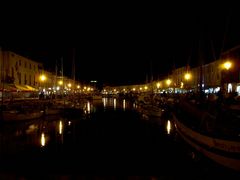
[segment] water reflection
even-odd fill
[[[116,98],[114,98],[113,101],[114,106],[114,110],[116,110]]]
[[[45,138],[45,134],[43,133],[41,134],[41,138],[40,142],[42,147],[44,147],[46,142]]]
[[[136,103],[133,103],[133,108],[136,109],[137,107]]]
[[[62,134],[63,127],[61,119],[59,122],[59,134]]]
[[[102,98],[104,109],[106,108],[107,102],[108,99],[106,98]]]
[[[167,134],[170,134],[171,130],[171,123],[169,119],[167,122],[167,128],[166,126],[167,130]]]
[[[125,111],[127,109],[135,108],[136,104],[135,106],[134,102],[131,102],[125,99],[111,98],[103,98],[102,101],[102,105],[105,111],[107,108],[111,108],[109,109],[113,108],[114,110],[121,109]]]
[[[153,118],[148,121],[144,121],[140,119],[136,111],[127,111],[134,108],[134,103],[124,99],[112,99],[103,98],[101,105],[95,117],[84,113],[83,117],[79,117],[75,119],[70,116],[63,118],[58,116],[48,119],[47,117],[26,122],[6,125],[0,127],[0,155],[7,154],[6,162],[13,162],[18,169],[17,158],[22,160],[22,156],[25,155],[23,159],[32,163],[32,156],[40,163],[35,163],[36,166],[43,166],[51,172],[51,168],[59,173],[65,169],[74,170],[78,173],[82,168],[100,171],[107,168],[107,171],[118,164],[124,163],[125,170],[135,167],[137,169],[155,169],[158,173],[160,165],[163,170],[176,171],[182,170],[186,173],[193,165],[185,166],[186,159],[181,153],[185,151],[179,151],[179,147],[173,143],[169,143],[175,133],[175,129],[172,123],[171,118],[167,117],[160,123],[153,123]],[[86,112],[90,113],[94,113],[93,108],[98,106],[93,102],[89,101],[85,103]],[[103,166],[102,162],[107,161],[108,166]],[[126,111],[118,111],[118,108]],[[160,122],[159,117],[155,121]],[[156,167],[155,163],[161,164]],[[87,121],[85,117],[90,117]],[[118,156],[119,152],[123,156]],[[77,167],[74,164],[79,163]],[[12,168],[12,164],[8,167]],[[62,170],[58,170],[59,166]],[[106,108],[105,111],[102,107]],[[12,157],[11,161],[8,160]],[[165,134],[171,134],[170,136]],[[62,157],[59,161],[59,157]]]

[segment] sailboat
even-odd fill
[[[152,68],[152,61],[151,64],[151,78],[150,83],[146,83],[150,86],[150,91],[140,95],[137,101],[140,107],[140,112],[149,117],[161,117],[163,113],[163,109],[157,105],[154,101],[153,79]]]
[[[231,109],[226,110],[220,114],[214,116],[213,114],[201,109],[190,103],[185,101],[181,101],[176,107],[177,111],[173,113],[173,118],[177,132],[187,143],[206,156],[216,162],[224,166],[235,170],[240,171],[240,152],[239,123],[239,112]]]
[[[240,110],[232,109],[231,106],[224,106],[223,108],[221,102],[216,102],[212,103],[204,101],[197,102],[195,98],[194,101],[190,101],[184,98],[181,98],[175,107],[175,110],[172,114],[176,129],[178,133],[182,138],[182,139],[196,150],[210,159],[219,164],[225,167],[233,170],[240,171],[240,138],[239,134],[240,122]],[[203,79],[203,63],[200,63],[199,82],[200,85],[199,90],[202,96],[203,91],[202,87]],[[201,95],[200,98],[201,101]]]

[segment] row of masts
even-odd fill
[[[76,54],[75,48],[72,48],[72,77],[74,84],[75,82],[75,52]],[[64,68],[63,64],[64,66],[63,61],[63,57],[61,57],[61,71],[60,69],[61,79],[61,80],[64,85],[64,70],[63,66]],[[56,59],[55,70],[55,78],[54,85],[56,88],[57,83],[58,71],[58,62]]]

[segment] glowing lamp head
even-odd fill
[[[45,81],[46,80],[46,76],[45,75],[41,75],[40,78],[41,81]]]
[[[188,80],[191,78],[191,75],[188,73],[186,73],[184,77],[187,81]]]
[[[223,66],[226,70],[229,70],[231,68],[232,64],[230,61],[228,61],[224,63]]]

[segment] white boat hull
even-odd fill
[[[182,123],[173,115],[173,116],[175,123],[176,129],[180,136],[188,143],[197,150],[203,153],[204,155],[218,163],[224,166],[235,170],[240,171],[240,141],[226,140],[210,137],[206,135],[201,134],[193,130],[186,126]]]

